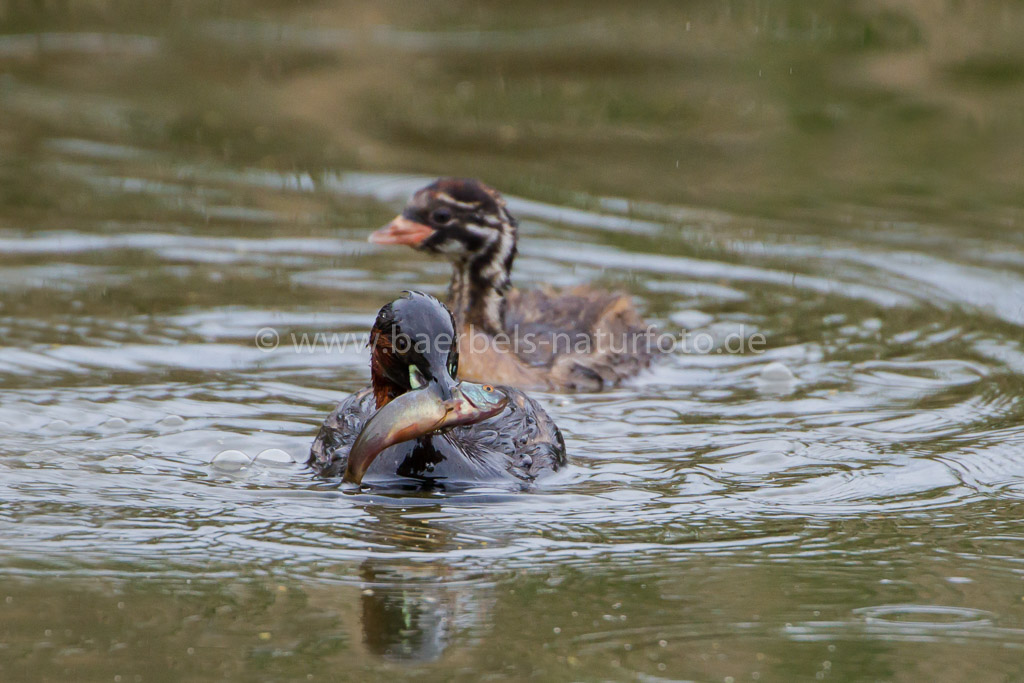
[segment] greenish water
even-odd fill
[[[1016,2],[427,3],[35,2],[0,2],[0,681],[399,680],[1024,681],[1024,6]],[[694,329],[714,339],[763,333],[766,353],[676,353],[631,385],[599,395],[537,394],[562,428],[575,466],[551,485],[523,495],[484,489],[453,495],[360,492],[315,480],[282,454],[301,459],[332,404],[368,380],[364,350],[297,352],[289,335],[365,332],[378,307],[408,287],[444,292],[447,267],[418,253],[367,245],[366,235],[394,214],[411,192],[438,175],[479,176],[507,193],[523,230],[514,281],[521,287],[595,282],[628,290],[650,319],[672,333]],[[235,471],[210,464],[225,449],[263,457]],[[265,353],[254,339],[267,326],[280,332],[282,346]],[[796,378],[772,381],[768,363],[784,363]]]

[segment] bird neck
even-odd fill
[[[404,393],[405,389],[388,379],[384,373],[382,365],[383,361],[376,353],[371,353],[371,384],[376,404],[378,410],[388,403]]]
[[[455,262],[453,266],[453,275],[449,291],[449,301],[458,329],[469,327],[495,336],[504,330],[505,296],[511,285],[510,272],[516,251],[514,230],[502,231],[502,236],[478,254]]]

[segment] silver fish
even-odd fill
[[[350,450],[343,480],[359,483],[374,460],[383,450],[395,444],[451,427],[477,423],[500,413],[509,401],[505,394],[489,385],[482,385],[464,381],[451,388],[451,399],[444,400],[436,383],[402,394],[378,410],[366,423]]]

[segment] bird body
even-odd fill
[[[322,476],[341,476],[356,483],[408,487],[473,485],[482,483],[523,486],[566,465],[564,439],[553,421],[538,403],[516,388],[456,382],[460,355],[453,318],[440,302],[425,294],[412,292],[381,309],[371,331],[371,385],[344,399],[326,419],[312,445],[307,464]]]
[[[517,253],[517,224],[499,193],[476,180],[444,178],[416,192],[401,215],[369,237],[377,244],[403,244],[448,258],[454,269],[449,289],[449,303],[460,331],[461,376],[475,381],[484,378],[521,387],[566,390],[597,390],[616,385],[647,367],[658,350],[654,331],[646,326],[627,295],[582,286],[559,292],[549,289],[521,291],[511,287],[511,268]]]
[[[381,452],[364,476],[361,482],[374,486],[419,488],[425,486],[447,486],[488,484],[521,486],[556,471],[566,464],[564,444],[558,428],[538,404],[521,391],[502,386],[499,390],[509,395],[509,402],[502,412],[480,423],[455,427],[442,433],[430,434],[393,445]],[[311,449],[310,464],[323,476],[339,476],[344,472],[347,461],[347,451],[376,410],[371,388],[367,387],[344,400],[326,419]]]

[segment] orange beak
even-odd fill
[[[408,245],[414,247],[418,246],[435,232],[430,226],[417,222],[399,215],[388,224],[372,233],[368,239],[372,243],[384,245]]]

